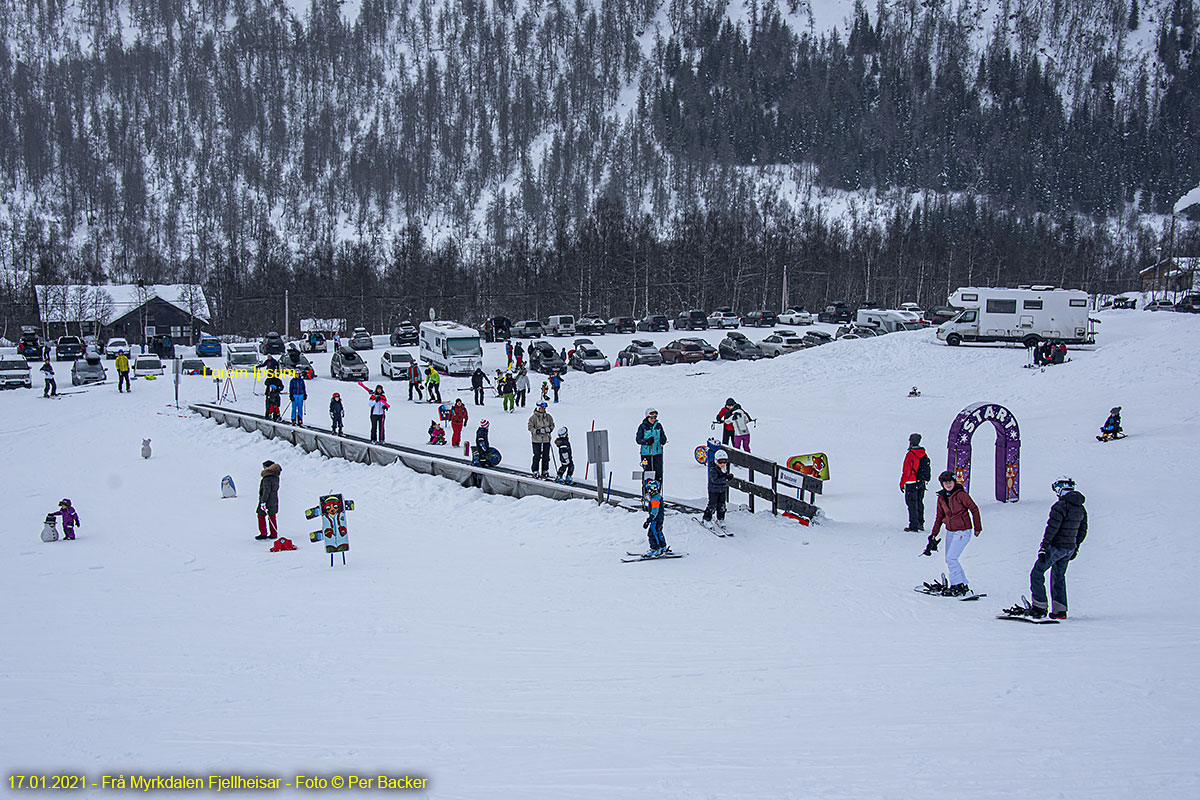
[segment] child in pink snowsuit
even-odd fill
[[[80,520],[69,499],[64,498],[59,504],[59,510],[52,514],[62,516],[63,524],[63,532],[65,540],[72,540],[76,539],[74,530],[76,526],[81,526]]]

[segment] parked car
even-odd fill
[[[913,302],[904,302],[906,303],[901,303],[898,310],[909,311],[916,313],[919,317],[923,314],[922,310],[918,304]]]
[[[642,364],[655,365],[660,365],[664,362],[660,352],[649,340],[634,340],[618,354],[618,361],[625,365],[638,365]]]
[[[614,333],[634,333],[637,329],[637,322],[633,317],[627,316],[618,316],[609,319],[607,323],[607,331]]]
[[[521,320],[511,327],[511,334],[513,338],[535,338],[545,336],[546,332],[545,328],[539,320]]]
[[[803,339],[796,334],[786,336],[776,332],[757,343],[765,355],[772,358],[781,355],[798,351],[806,346]]]
[[[102,357],[94,351],[89,357],[80,358],[74,361],[71,372],[72,384],[76,386],[106,381],[107,374],[102,362]]]
[[[280,365],[281,369],[291,369],[306,380],[312,380],[316,378],[315,369],[309,359],[292,345],[280,360]]]
[[[1168,299],[1162,298],[1148,302],[1144,307],[1143,311],[1157,311],[1161,310],[1172,311],[1174,310],[1174,303]]]
[[[757,360],[764,357],[763,351],[742,333],[735,331],[730,333],[719,343],[718,350],[720,358],[730,360]]]
[[[707,330],[709,326],[707,315],[702,310],[689,310],[681,313],[675,321],[675,330]]]
[[[143,354],[137,356],[134,360],[132,366],[132,377],[136,378],[151,375],[165,375],[165,367],[162,360],[159,356],[152,354]]]
[[[393,380],[406,378],[409,367],[415,362],[412,356],[408,351],[395,349],[387,349],[382,353],[380,364],[381,375]]]
[[[369,380],[369,369],[366,363],[353,348],[343,346],[336,350],[331,359],[330,372],[332,377],[339,380]]]
[[[938,306],[930,309],[923,315],[924,319],[929,321],[930,325],[938,325],[950,321],[963,309],[951,306]]]
[[[594,345],[593,339],[587,338],[576,338],[573,342],[573,347],[577,348],[583,345]]]
[[[349,345],[352,350],[369,350],[373,349],[373,340],[372,336],[366,328],[360,327],[354,329],[351,336]]]
[[[703,349],[695,343],[676,340],[659,349],[665,363],[669,364],[680,363],[695,363],[705,360]]]
[[[406,320],[399,323],[389,336],[389,343],[391,347],[398,347],[418,344],[418,328],[412,321]],[[506,327],[503,338],[507,338],[508,331]],[[489,338],[489,342],[498,340]],[[373,349],[371,348],[355,348],[358,349]],[[498,319],[507,319],[505,318],[495,318]]]
[[[42,345],[40,337],[32,327],[27,326],[22,328],[22,334],[17,346],[17,354],[28,359],[34,359],[41,360],[42,356]]]
[[[1136,309],[1137,298],[1119,296],[1112,299],[1112,308],[1117,309]]]
[[[32,388],[31,372],[27,361],[19,355],[17,357],[9,356],[0,357],[0,389],[18,388],[22,387],[27,388]]]
[[[717,348],[713,347],[706,339],[695,337],[680,337],[679,342],[694,344],[700,347],[704,360],[717,360],[719,355]]]
[[[65,335],[58,338],[55,347],[55,361],[74,360],[83,357],[83,344],[79,337]]]
[[[645,316],[636,326],[637,332],[645,332],[668,331],[670,328],[670,323],[668,319],[665,315],[657,314]]]
[[[804,335],[803,339],[807,347],[819,346],[830,343],[834,340],[833,336],[824,331],[816,330],[811,330]]]
[[[582,371],[586,373],[592,373],[611,369],[611,362],[600,350],[590,343],[582,344],[577,343],[573,351],[570,355],[569,362],[570,368]]]
[[[226,349],[226,369],[252,369],[258,365],[258,357],[256,345],[251,344],[230,344]]]
[[[812,325],[814,321],[812,314],[802,307],[792,307],[778,316],[778,320],[781,324],[796,325]]]
[[[595,314],[585,314],[578,319],[575,324],[575,330],[577,334],[603,335],[607,330],[607,324],[603,318]]]
[[[749,327],[775,327],[778,323],[778,318],[775,312],[767,310],[759,310],[751,312],[743,317],[743,325]]]
[[[183,375],[194,375],[210,377],[216,373],[202,360],[198,358],[182,359],[180,368]]]
[[[574,336],[576,332],[575,323],[575,319],[573,315],[553,315],[548,318],[545,328],[548,336]]]
[[[131,349],[127,340],[123,338],[115,337],[109,339],[106,343],[104,349],[104,357],[110,360],[115,359],[120,352],[124,352],[127,356],[130,353]]]
[[[1190,294],[1178,301],[1174,306],[1175,312],[1200,313],[1200,295]]]
[[[843,302],[840,301],[826,306],[825,309],[818,314],[818,321],[829,323],[843,323],[850,322],[853,317],[853,311]]]
[[[285,352],[286,346],[282,336],[277,332],[273,331],[267,333],[260,341],[258,347],[259,352],[264,355],[281,355]]]
[[[739,327],[741,323],[741,319],[731,308],[723,307],[715,310],[708,316],[707,323],[710,328],[722,329],[726,328],[735,329]]]
[[[200,339],[195,346],[195,355],[199,357],[212,356],[219,357],[222,353],[222,346],[220,340],[215,337],[209,336],[200,337]]]
[[[547,341],[541,340],[529,344],[527,356],[531,370],[549,375],[557,373],[561,374],[566,371],[567,365],[556,348]]]

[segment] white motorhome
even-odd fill
[[[953,347],[963,342],[1018,342],[1029,348],[1046,339],[1059,340],[1068,344],[1094,343],[1094,327],[1089,315],[1089,297],[1085,291],[1060,289],[1046,286],[1035,286],[1012,289],[964,287],[954,292],[949,299],[949,304],[963,309],[956,317],[938,327],[937,337]]]
[[[910,330],[918,330],[923,327],[919,316],[910,311],[864,308],[857,311],[855,323],[859,325],[873,328],[882,332],[892,332]]]
[[[422,361],[428,362],[445,374],[458,375],[471,374],[476,368],[482,368],[483,354],[480,336],[476,330],[451,321],[433,321],[421,323],[419,331],[419,355]]]

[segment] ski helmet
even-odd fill
[[[649,479],[644,484],[644,492],[649,495],[658,494],[661,490],[661,483],[656,479]]]
[[[1068,476],[1061,476],[1052,483],[1052,490],[1057,496],[1061,497],[1068,492],[1074,490],[1076,486],[1075,481]]]
[[[941,473],[938,477],[939,483],[947,481],[956,481],[956,477],[953,471],[946,470]]]
[[[725,406],[731,408],[737,405],[735,399],[731,397],[725,401]]]
[[[546,402],[539,402],[536,406],[537,409],[544,410],[548,407]]]
[[[489,428],[490,424],[488,420],[485,419],[480,422],[480,427],[485,428]]]
[[[568,435],[568,430],[566,426],[558,428],[557,435],[561,437],[564,437]]]
[[[645,412],[645,416],[648,417],[653,415],[657,415],[658,413],[656,409],[651,407],[652,408],[647,408]]]
[[[719,449],[715,451],[713,459],[715,461],[713,462],[728,461],[728,455],[726,451],[722,449]]]
[[[340,399],[340,393],[335,392],[332,396],[332,399]]]

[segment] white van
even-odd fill
[[[553,336],[574,336],[576,332],[575,325],[575,318],[571,315],[555,315],[549,317],[547,323],[547,334]]]
[[[419,355],[422,361],[430,363],[443,373],[451,375],[463,375],[470,374],[483,365],[483,354],[480,336],[476,330],[451,321],[433,321],[421,323],[419,331]]]
[[[965,342],[1017,342],[1031,348],[1045,339],[1059,340],[1067,344],[1090,344],[1095,342],[1094,324],[1089,315],[1089,295],[1081,290],[1056,289],[1047,285],[1016,289],[963,287],[951,295],[949,304],[964,309],[954,318],[938,327],[937,338],[952,346]]]

